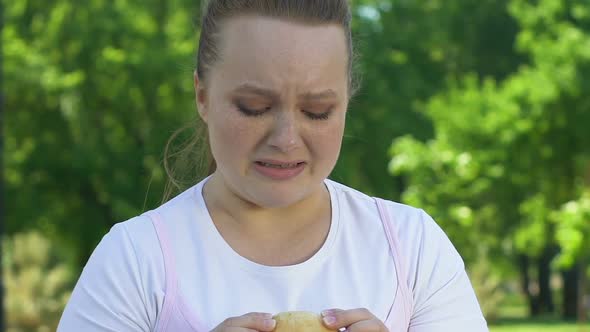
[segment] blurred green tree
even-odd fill
[[[3,278],[6,284],[7,296],[5,300],[7,316],[6,332],[40,332],[55,331],[60,317],[70,296],[74,280],[72,270],[59,258],[54,244],[34,230],[30,232],[16,234],[10,237],[2,237],[2,251],[5,256],[3,262]]]
[[[581,1],[540,1],[533,3],[521,0],[512,0],[508,8],[520,25],[516,48],[530,59],[530,64],[524,65],[504,79],[482,75],[477,73],[449,79],[448,89],[431,99],[425,112],[435,128],[435,138],[423,143],[409,136],[396,140],[392,147],[391,171],[397,174],[406,174],[410,184],[404,194],[405,201],[426,207],[442,222],[444,227],[462,248],[484,248],[496,264],[506,264],[507,259],[520,266],[524,292],[528,295],[532,314],[552,310],[549,282],[550,263],[559,249],[559,264],[564,268],[563,313],[566,318],[576,317],[578,307],[581,303],[579,284],[581,264],[587,260],[588,227],[587,196],[588,185],[584,180],[590,168],[590,120],[588,88],[590,84],[590,5]],[[531,275],[529,265],[535,262],[540,294],[532,294],[530,288]],[[471,249],[476,256],[481,251]]]
[[[199,13],[199,2],[184,0],[117,1],[90,0],[85,2],[63,0],[41,1],[18,0],[5,3],[5,28],[1,38],[4,48],[4,75],[9,83],[6,87],[6,179],[8,232],[13,233],[27,228],[40,227],[43,232],[61,240],[65,248],[76,254],[74,258],[81,267],[101,237],[113,223],[124,220],[140,212],[143,206],[154,207],[161,196],[164,178],[160,163],[163,147],[171,132],[192,117],[195,109],[192,94],[193,55],[198,36],[192,23]],[[154,189],[145,194],[152,180]]]
[[[459,76],[471,72],[500,79],[512,72],[526,59],[515,51],[513,47],[518,29],[516,20],[508,13],[506,0],[451,0],[405,1],[355,0],[354,32],[360,55],[359,69],[362,77],[362,89],[351,104],[342,154],[334,174],[334,178],[370,194],[398,200],[405,186],[403,176],[392,177],[387,170],[389,145],[394,138],[409,134],[421,141],[432,137],[432,126],[423,111],[427,100],[445,87],[447,76]]]

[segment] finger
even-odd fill
[[[325,310],[321,312],[322,320],[325,326],[335,328],[336,320],[335,314],[338,312],[341,312],[345,310],[337,308],[333,308],[331,309]]]
[[[339,329],[343,327],[347,327],[351,325],[360,321],[367,320],[371,320],[376,318],[370,311],[365,308],[359,308],[357,309],[346,310],[336,309],[332,309],[323,311],[322,313],[324,324],[328,327],[334,329]]]
[[[222,324],[227,328],[234,327],[251,329],[259,331],[272,331],[276,325],[276,321],[272,318],[272,314],[268,313],[252,312],[241,316],[228,318]]]
[[[364,320],[360,321],[353,324],[349,326],[346,330],[348,332],[386,332],[388,331],[384,324],[380,320],[375,318],[376,319]]]
[[[257,330],[253,329],[238,327],[225,327],[223,330],[223,332],[258,332]]]

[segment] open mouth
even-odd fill
[[[295,168],[300,166],[306,162],[288,163],[286,163],[276,164],[258,161],[256,161],[257,164],[265,167],[281,169],[286,169]]]
[[[295,177],[302,173],[306,167],[307,163],[298,161],[288,161],[284,162],[277,160],[260,160],[254,162],[255,168],[258,172],[260,174],[268,178],[275,180],[287,180]]]

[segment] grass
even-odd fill
[[[515,296],[510,296],[503,304],[499,312],[500,319],[489,326],[491,332],[590,332],[590,323],[579,324],[574,322],[565,322],[554,316],[535,319],[527,318],[527,309],[523,299]]]
[[[558,321],[543,321],[524,320],[509,322],[508,320],[497,325],[490,325],[490,332],[590,332],[590,324],[579,325],[575,323],[566,323]]]

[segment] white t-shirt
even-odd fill
[[[169,252],[174,259],[178,293],[186,312],[194,316],[202,330],[209,331],[227,318],[255,311],[274,313],[295,310],[319,312],[331,308],[349,309],[365,307],[384,322],[387,318],[398,291],[398,275],[381,219],[373,198],[353,189],[330,180],[324,181],[330,193],[332,208],[331,226],[324,244],[310,259],[297,265],[275,267],[260,265],[241,256],[227,244],[212,222],[202,195],[205,180],[156,209],[165,223],[170,242]],[[59,332],[82,331],[155,331],[165,300],[167,274],[158,235],[150,218],[143,215],[115,225],[99,244],[86,265],[60,321]],[[444,233],[423,210],[388,201],[386,207],[395,225],[394,229],[399,240],[399,259],[407,268],[406,283],[410,290],[413,304],[409,332],[479,332],[488,330],[463,265],[463,261]]]

